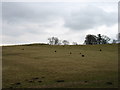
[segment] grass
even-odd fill
[[[3,49],[2,54],[2,63],[3,67],[2,68],[3,72],[3,77],[2,85],[3,83],[3,88],[114,88],[118,87],[118,44],[95,45],[70,45],[62,46],[42,45],[37,45],[33,44],[35,45],[29,45],[3,46],[2,49]],[[62,82],[57,82],[58,80],[62,80]],[[35,78],[39,78],[35,80],[32,79]],[[84,57],[81,56],[84,55]],[[99,50],[101,49],[102,51]],[[29,81],[31,80],[32,82]]]

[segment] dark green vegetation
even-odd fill
[[[118,44],[108,44],[106,45],[81,45],[72,46],[68,45],[64,46],[59,46],[53,45],[55,46],[45,45],[33,45],[13,46],[4,46],[3,48],[2,57],[3,69],[2,67],[3,73],[3,88],[57,88],[62,88],[66,87],[73,88],[94,88],[99,87],[106,88],[110,87],[111,88],[118,87]]]

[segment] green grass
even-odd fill
[[[3,46],[2,57],[2,62],[3,68],[2,66],[3,74],[3,80],[2,85],[3,83],[3,88],[11,88],[9,87],[16,88],[113,88],[118,87],[118,44],[97,45],[75,45],[77,46],[72,45],[64,46],[37,45],[33,44],[35,45],[31,45],[11,46]],[[34,80],[31,83],[26,80],[33,80],[31,79],[36,77],[40,78],[38,79],[40,80]],[[56,82],[56,80],[64,80],[64,82]],[[19,85],[15,85],[15,83],[19,83],[18,82],[22,83]],[[113,84],[107,84],[107,82],[111,82]],[[42,82],[40,83],[37,81],[41,80]],[[85,54],[85,57],[80,56]],[[101,49],[102,51],[99,50]],[[71,52],[72,54],[69,53]]]

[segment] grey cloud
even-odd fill
[[[61,14],[62,13],[59,9],[61,8],[55,8],[53,4],[49,3],[26,3],[20,2],[22,3],[18,2],[5,2],[3,3],[2,4],[2,13],[3,25],[4,23],[3,28],[3,34],[6,35],[10,36],[14,36],[14,37],[23,35],[27,33],[40,34],[45,34],[43,28],[54,26],[53,22],[51,21],[57,20]],[[28,26],[31,25],[32,27]]]
[[[111,13],[106,12],[99,8],[91,6],[89,7],[83,7],[89,4],[87,4],[83,5],[84,4],[74,3],[34,3],[26,2],[28,3],[18,2],[19,3],[13,2],[5,2],[3,3],[2,4],[2,18],[4,26],[3,29],[3,35],[4,35],[8,38],[3,38],[6,39],[6,42],[9,42],[9,36],[11,40],[12,41],[14,41],[14,37],[17,40],[19,40],[19,38],[23,36],[28,38],[30,37],[34,40],[32,41],[36,40],[36,38],[34,39],[35,36],[40,36],[39,40],[40,38],[41,42],[43,38],[45,39],[51,35],[57,35],[55,34],[62,36],[58,33],[61,32],[65,33],[63,30],[68,30],[68,32],[72,32],[70,37],[69,35],[68,37],[70,38],[73,34],[76,36],[74,33],[76,29],[78,32],[82,32],[78,30],[84,30],[83,31],[83,33],[85,29],[91,29],[98,26],[104,25],[111,26],[116,23],[117,23],[117,12],[115,13],[111,12]],[[61,28],[61,31],[59,29],[53,27],[57,27],[57,26]],[[59,30],[59,32],[55,32],[55,29],[56,29],[56,31]],[[24,40],[25,38],[20,39],[20,40]],[[67,38],[66,33],[65,36]],[[70,28],[71,30],[71,31],[69,30]],[[60,21],[61,19],[61,23]],[[49,32],[50,30],[50,34]],[[46,34],[46,38],[45,36]],[[81,7],[82,6],[82,9]]]
[[[9,22],[9,23],[24,22],[37,22],[41,23],[46,22],[50,22],[48,21],[53,20],[57,18],[58,18],[58,16],[62,15],[59,9],[60,8],[55,8],[55,7],[51,5],[53,4],[45,4],[45,5],[44,7],[44,3],[22,3],[18,2],[20,3],[14,2],[16,3],[11,2],[13,3],[8,2],[4,2],[2,6],[3,16],[3,20]]]
[[[66,3],[68,4],[62,3],[28,3],[10,3],[4,2],[2,6],[3,12],[3,21],[5,21],[9,23],[22,23],[26,22],[29,23],[33,22],[38,23],[43,25],[43,27],[51,27],[51,22],[58,19],[59,18],[63,18],[65,23],[64,27],[71,28],[69,29],[76,30],[80,30],[91,29],[98,26],[105,25],[109,26],[114,24],[117,23],[117,12],[106,12],[103,10],[97,7],[95,7],[91,5],[85,7],[81,9],[79,5],[77,4],[74,5],[78,5],[75,7],[73,4],[73,7],[70,6],[72,6],[71,3]],[[68,5],[67,6],[67,7],[64,6]],[[80,10],[78,9],[79,7],[80,9]]]
[[[106,12],[103,10],[97,7],[92,6],[88,6],[76,12],[71,12],[70,16],[66,18],[65,19],[65,27],[67,27],[73,30],[80,30],[91,29],[98,26],[104,25],[109,26],[113,25],[117,23],[117,12]]]

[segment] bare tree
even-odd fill
[[[102,35],[102,44],[108,44],[111,39],[107,36],[106,35]]]
[[[50,37],[52,38],[48,38],[50,46],[51,45],[58,45],[59,41],[60,40],[56,37]]]
[[[60,40],[56,37],[53,38],[54,42],[54,45],[58,45],[59,41]]]
[[[51,45],[53,45],[53,43],[52,38],[48,38],[50,46]]]
[[[69,41],[65,40],[64,40],[61,42],[65,45],[69,45]]]

